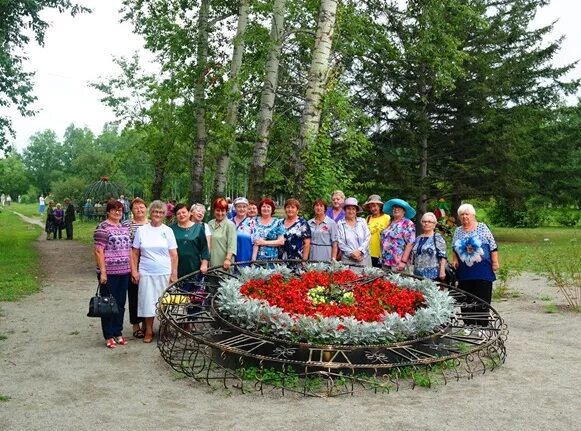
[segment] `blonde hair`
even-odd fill
[[[345,194],[340,190],[336,190],[332,192],[331,197],[332,198],[336,195],[340,197],[343,200],[345,200]]]

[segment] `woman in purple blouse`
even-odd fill
[[[95,255],[97,266],[97,275],[100,285],[101,295],[111,295],[115,298],[120,312],[113,317],[101,318],[101,325],[107,348],[113,349],[118,345],[124,345],[128,343],[122,334],[126,297],[130,273],[130,261],[131,243],[129,227],[121,223],[123,215],[123,204],[116,200],[108,200],[106,207],[107,218],[97,226],[94,235]]]

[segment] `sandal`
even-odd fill
[[[145,343],[151,343],[153,340],[154,334],[145,334],[143,341]]]
[[[115,340],[117,344],[122,345],[127,345],[128,343],[126,339],[124,337],[120,336],[119,337],[115,337]]]
[[[141,329],[139,329],[135,331],[134,330],[133,335],[134,337],[140,339],[144,338],[145,334],[144,333]]]
[[[110,349],[112,349],[116,348],[116,343],[115,339],[111,338],[106,340],[106,347]]]

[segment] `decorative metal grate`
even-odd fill
[[[218,311],[215,297],[220,281],[230,277],[236,277],[237,267],[242,264],[235,265],[231,274],[218,267],[210,269],[205,276],[194,272],[167,288],[158,305],[158,316],[160,320],[158,347],[164,360],[175,370],[210,386],[245,392],[252,391],[279,391],[283,394],[291,392],[309,396],[326,397],[351,394],[361,391],[389,392],[403,388],[426,387],[464,378],[470,379],[504,363],[506,356],[505,340],[508,334],[507,326],[495,309],[476,297],[451,286],[442,285],[456,301],[455,313],[449,323],[428,336],[384,345],[322,345],[292,342],[248,331],[232,323]],[[289,263],[300,273],[300,266],[295,262],[275,261],[279,263]],[[273,265],[270,261],[254,263],[260,266]]]

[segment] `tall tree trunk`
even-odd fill
[[[154,167],[154,177],[151,190],[152,194],[152,200],[161,200],[163,189],[166,164],[166,159],[162,160],[156,160]]]
[[[263,85],[260,104],[260,108],[257,125],[257,141],[254,149],[250,175],[249,191],[248,196],[253,199],[259,199],[263,196],[265,171],[269,141],[270,128],[272,123],[276,92],[278,84],[278,79],[279,65],[284,26],[284,20],[286,0],[275,0],[273,10],[270,38],[270,46],[266,66],[266,74]]]
[[[420,160],[419,197],[416,220],[417,226],[421,218],[427,211],[428,193],[429,186],[428,175],[428,134],[430,126],[427,111],[428,110],[427,101],[429,97],[427,86],[425,82],[425,75],[427,72],[426,64],[422,64],[420,68],[422,78],[419,83],[419,90],[421,105],[419,112],[418,126],[420,150]]]
[[[301,122],[299,139],[297,143],[297,158],[295,162],[295,176],[294,192],[295,196],[304,197],[307,191],[303,190],[305,175],[307,167],[304,160],[304,155],[310,145],[316,141],[319,130],[322,108],[322,101],[327,81],[333,36],[336,19],[337,5],[337,0],[321,0],[320,10],[312,61],[310,67],[304,107]]]
[[[224,196],[227,181],[227,177],[230,160],[230,154],[235,150],[236,140],[236,128],[238,113],[238,109],[240,98],[240,88],[238,80],[238,74],[241,67],[245,46],[245,42],[244,38],[248,22],[249,4],[249,0],[241,0],[239,8],[237,30],[234,42],[229,79],[232,84],[230,95],[230,101],[227,108],[226,125],[229,130],[228,141],[224,149],[224,153],[218,158],[217,167],[214,184],[214,195]]]
[[[205,77],[207,73],[208,47],[208,41],[209,33],[208,29],[209,15],[209,0],[202,0],[199,13],[198,22],[197,61],[197,69],[199,73],[194,84],[194,103],[196,122],[196,135],[193,147],[191,164],[192,168],[191,177],[190,202],[203,202],[204,157],[207,140],[207,135],[205,115]]]

